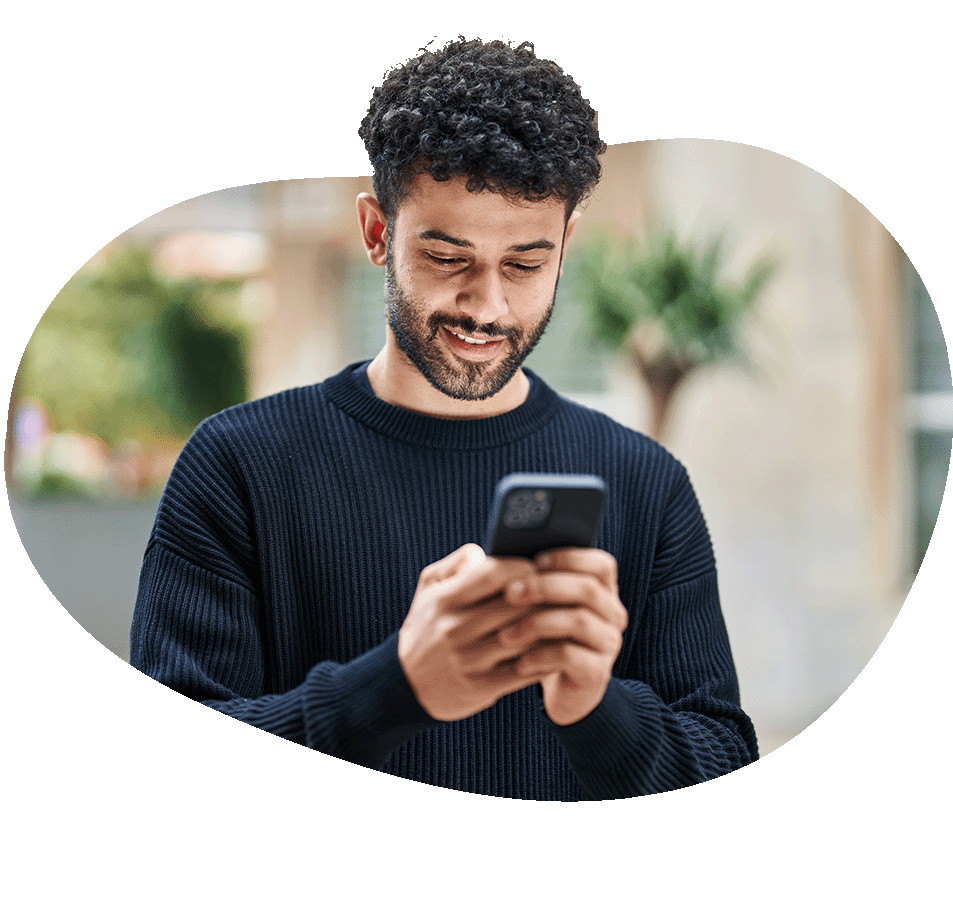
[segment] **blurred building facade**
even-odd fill
[[[745,333],[758,371],[719,366],[693,375],[676,401],[666,443],[688,468],[706,514],[718,558],[723,605],[738,664],[744,702],[758,729],[766,753],[796,734],[827,709],[855,678],[880,644],[904,600],[932,529],[947,475],[953,419],[948,355],[930,299],[912,266],[885,228],[863,206],[822,175],[766,150],[715,141],[673,140],[610,146],[602,183],[584,211],[574,243],[601,226],[637,235],[660,223],[700,239],[723,229],[734,238],[731,257],[739,272],[767,250],[781,263]],[[247,279],[242,301],[252,326],[251,397],[317,381],[377,352],[384,335],[382,272],[366,262],[359,237],[354,202],[357,193],[371,190],[369,177],[313,179],[246,186],[186,201],[137,225],[114,242],[150,245],[168,273],[233,273]],[[577,337],[584,325],[574,299],[571,244],[553,324],[528,364],[558,389],[636,429],[645,430],[649,406],[639,378],[620,360],[598,354]],[[135,507],[136,525],[111,526],[129,536],[112,600],[97,594],[96,614],[85,612],[76,579],[57,581],[63,545],[81,538],[82,526],[62,531],[58,553],[43,511],[17,500],[13,512],[27,549],[53,592],[80,622],[121,656],[134,598],[134,579],[155,504],[148,498]]]

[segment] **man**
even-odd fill
[[[687,786],[745,765],[758,756],[753,728],[739,706],[737,681],[718,600],[714,560],[705,524],[683,467],[651,440],[559,397],[522,365],[549,320],[564,253],[578,218],[577,206],[598,182],[602,150],[593,112],[570,78],[531,48],[459,40],[388,73],[360,129],[373,165],[375,194],[356,199],[362,239],[370,262],[385,268],[388,330],[380,354],[323,382],[231,408],[202,423],[183,451],[166,488],[145,556],[132,632],[132,662],[150,676],[226,714],[332,755],[430,784],[505,797],[566,800],[620,798]],[[610,497],[599,548],[556,550],[532,561],[486,557],[479,548],[496,482],[511,471],[598,474],[608,483]]]

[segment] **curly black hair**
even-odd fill
[[[390,220],[419,174],[428,173],[438,182],[466,176],[468,191],[490,190],[512,198],[539,201],[556,198],[566,204],[567,216],[593,190],[601,175],[599,156],[607,148],[598,135],[596,115],[574,81],[555,63],[537,58],[532,43],[524,42],[515,47],[501,41],[466,40],[462,37],[435,51],[425,48],[420,55],[389,71],[380,87],[375,88],[368,111],[359,129],[373,167],[373,185],[383,212]]]

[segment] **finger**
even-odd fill
[[[512,650],[502,647],[494,635],[459,650],[455,655],[454,667],[468,678],[481,678],[495,672],[502,666],[514,667],[518,657]]]
[[[499,697],[522,689],[538,682],[541,676],[534,673],[519,671],[519,659],[507,659],[486,671],[469,676],[469,681],[478,688],[496,692]]]
[[[554,641],[571,642],[588,648],[615,659],[621,647],[621,632],[587,607],[570,607],[538,608],[518,622],[503,628],[499,634],[500,646],[520,655],[529,651],[534,645]]]
[[[530,561],[524,559],[487,557],[476,566],[461,570],[442,584],[441,601],[445,611],[465,608],[473,604],[480,603],[505,591],[509,597],[533,596],[528,588],[535,576],[535,568]]]
[[[498,636],[499,631],[520,621],[528,614],[526,608],[516,608],[499,596],[474,605],[454,610],[445,614],[445,635],[451,645],[461,650],[466,649],[488,638],[492,638],[495,643],[499,643]]]
[[[538,555],[535,560],[538,569],[542,571],[566,571],[592,575],[596,578],[612,593],[617,593],[618,589],[616,558],[600,548],[577,548],[567,547],[547,551]]]
[[[557,671],[565,677],[577,688],[584,688],[604,682],[611,672],[611,663],[602,655],[588,648],[569,642],[551,642],[539,646],[521,656],[514,665],[516,676],[534,677],[538,679]]]
[[[429,565],[422,570],[420,578],[421,585],[427,586],[450,578],[462,572],[476,567],[486,559],[485,553],[478,545],[470,543],[461,546],[447,556]]]
[[[455,574],[475,568],[485,561],[487,557],[482,547],[476,544],[469,543],[457,548],[461,558],[459,565]]]
[[[517,606],[533,603],[561,606],[585,606],[620,632],[626,629],[628,622],[628,613],[615,592],[609,591],[602,582],[592,575],[560,571],[548,571],[537,576],[531,592],[520,594],[507,594],[507,600]]]

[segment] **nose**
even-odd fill
[[[479,323],[492,323],[505,316],[508,311],[505,289],[500,273],[487,267],[473,274],[457,297],[457,308]]]

